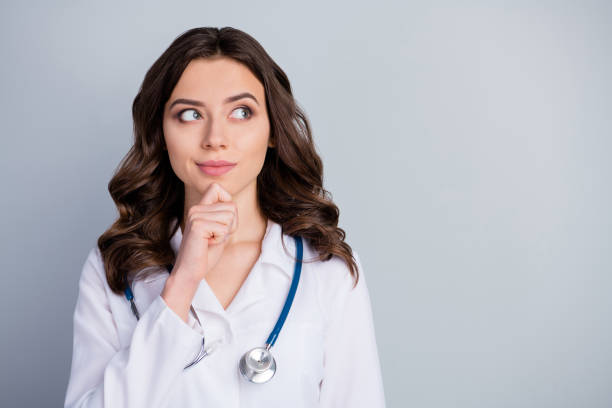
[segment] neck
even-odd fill
[[[256,193],[256,182],[253,182],[241,191],[231,197],[236,204],[238,213],[238,228],[231,234],[226,242],[226,247],[241,243],[254,242],[261,243],[265,234],[267,226],[267,219],[263,214],[259,206]],[[182,232],[184,232],[185,226],[185,215],[191,207],[199,202],[203,195],[192,189],[186,190],[184,215],[180,227]]]

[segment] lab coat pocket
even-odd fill
[[[314,323],[299,323],[297,324],[288,324],[279,337],[277,341],[279,360],[283,357],[288,356],[284,359],[292,366],[286,368],[302,375],[302,381],[315,382],[322,377],[323,371],[323,332],[322,327]]]
[[[278,347],[277,356],[279,373],[296,392],[295,396],[305,402],[305,406],[313,406],[317,405],[320,390],[319,385],[323,377],[323,357],[324,353],[323,340],[323,328],[315,323],[302,323],[288,325],[285,333],[280,335],[274,348]]]

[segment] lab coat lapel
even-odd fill
[[[273,291],[289,286],[293,275],[294,261],[283,249],[280,239],[284,239],[287,250],[295,252],[295,243],[293,239],[282,233],[282,228],[278,223],[268,220],[266,232],[262,241],[261,253],[252,268],[248,276],[225,312],[231,315],[240,313],[272,296]],[[208,286],[209,293],[213,293]]]
[[[268,219],[266,232],[262,241],[262,247],[260,255],[240,288],[225,311],[205,278],[201,281],[192,301],[193,308],[204,314],[209,313],[226,317],[228,315],[236,314],[266,298],[270,285],[269,279],[278,279],[279,272],[287,281],[293,277],[293,259],[284,251],[281,243],[282,229],[280,225]],[[169,242],[177,255],[182,239],[182,233],[179,227]],[[284,240],[287,251],[295,251],[295,245],[293,239],[285,235]],[[274,266],[272,268],[266,267],[270,265]]]

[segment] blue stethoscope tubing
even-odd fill
[[[274,345],[289,312],[296,292],[301,273],[302,260],[303,256],[303,246],[301,236],[293,236],[296,243],[296,260],[292,282],[285,303],[277,321],[271,333],[266,341],[266,345],[268,349]]]
[[[276,370],[276,364],[269,351],[271,347],[275,344],[289,312],[297,289],[301,273],[301,269],[303,256],[303,245],[301,236],[293,236],[296,243],[296,261],[291,285],[282,310],[273,329],[266,340],[265,347],[257,347],[247,352],[241,360],[239,367],[241,374],[248,380],[255,383],[262,383],[268,381],[274,374]],[[134,296],[129,284],[125,290],[125,295],[130,304],[131,309],[137,320],[139,320],[140,316],[134,301]],[[200,352],[196,359],[185,367],[186,369],[194,365],[209,353],[205,350],[205,339],[203,338]],[[166,267],[170,274],[174,265],[171,264]]]

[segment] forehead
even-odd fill
[[[244,92],[251,92],[261,104],[264,99],[264,87],[248,68],[238,61],[225,57],[215,57],[213,58],[198,58],[189,62],[172,92],[170,100],[176,97],[185,97],[203,100],[207,103],[219,103],[228,96]]]

